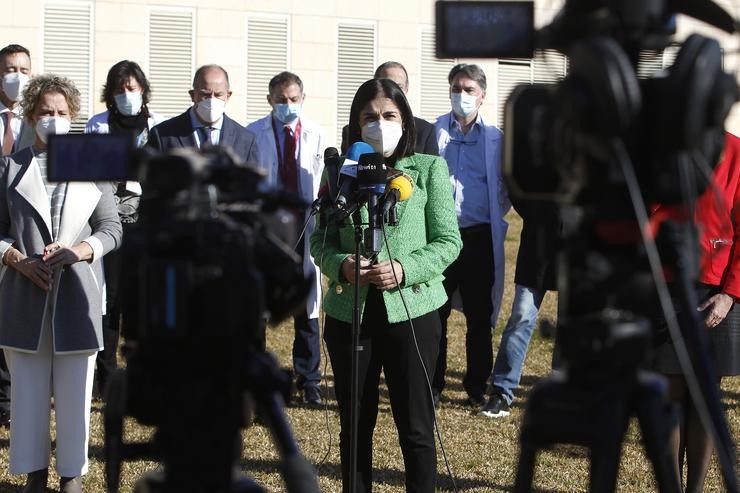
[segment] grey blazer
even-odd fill
[[[100,257],[121,245],[122,228],[110,186],[78,182],[68,183],[63,204],[57,241],[69,246],[85,241],[93,248],[93,258],[87,262],[79,262],[59,270],[55,275],[51,291],[47,294],[15,269],[3,266],[0,271],[0,346],[28,352],[37,352],[41,332],[47,311],[52,317],[54,347],[55,353],[95,352],[103,347],[102,328],[103,272]],[[0,257],[12,246],[29,256],[42,254],[44,247],[52,242],[50,205],[38,165],[30,147],[0,159]]]

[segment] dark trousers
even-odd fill
[[[409,322],[389,324],[381,293],[371,287],[368,296],[360,331],[360,345],[364,348],[359,354],[359,387],[357,493],[372,492],[372,439],[378,411],[380,372],[384,372],[394,419],[397,428],[404,461],[407,492],[434,493],[436,480],[436,455],[433,425],[434,411],[425,374],[418,355]],[[336,396],[340,412],[340,444],[343,491],[349,492],[351,420],[350,415],[352,339],[352,325],[327,316],[324,335],[333,371]],[[423,361],[430,376],[434,370],[434,363],[437,357],[440,328],[438,313],[434,311],[412,320],[416,338]]]
[[[466,373],[463,379],[463,386],[470,397],[481,398],[485,395],[487,378],[491,375],[493,363],[492,331],[491,320],[493,305],[491,295],[494,282],[494,266],[491,233],[488,224],[460,230],[463,244],[460,255],[444,272],[445,279],[444,284],[449,300],[439,311],[442,328],[439,353],[433,383],[434,390],[441,394],[445,384],[445,379],[447,352],[447,321],[451,311],[450,296],[459,288],[467,327],[466,338]]]
[[[301,314],[294,317],[294,341],[292,351],[293,365],[296,378],[296,386],[298,390],[302,390],[309,386],[319,386],[321,377],[320,368],[320,358],[321,348],[318,318],[308,318],[305,308]],[[304,242],[300,242],[295,251],[303,261],[304,243],[310,240],[304,237]]]
[[[97,385],[96,390],[101,397],[105,397],[105,390],[109,378],[117,368],[117,352],[122,323],[122,315],[120,289],[122,282],[123,267],[122,263],[123,257],[121,249],[107,253],[103,259],[106,288],[106,312],[102,320],[102,330],[104,349],[98,352],[96,359],[96,377]],[[129,225],[124,224],[124,237]]]
[[[294,323],[295,335],[292,352],[294,370],[296,375],[296,386],[300,391],[309,386],[319,386],[321,377],[320,370],[320,338],[318,318],[308,318],[304,310],[303,314],[294,318]]]
[[[10,373],[4,355],[4,351],[0,348],[0,412],[10,412],[10,384],[11,386]]]

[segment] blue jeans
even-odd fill
[[[500,393],[510,406],[514,396],[514,391],[519,385],[522,369],[539,310],[546,291],[542,291],[515,284],[515,294],[510,317],[503,332],[500,346],[496,357],[492,374],[492,384],[495,392]]]

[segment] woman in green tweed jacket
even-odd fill
[[[386,165],[403,171],[416,183],[411,198],[397,205],[398,226],[385,226],[386,240],[375,264],[361,256],[360,293],[362,319],[360,333],[362,351],[359,357],[360,406],[358,431],[357,492],[369,492],[372,488],[372,437],[377,415],[380,372],[384,372],[405,465],[407,491],[431,493],[436,489],[436,455],[433,429],[434,411],[427,378],[433,374],[439,346],[441,328],[437,310],[446,300],[442,272],[458,256],[461,246],[446,162],[440,157],[414,153],[415,131],[412,112],[402,90],[389,79],[374,79],[366,82],[359,88],[352,103],[349,124],[349,144],[363,140],[385,156]],[[354,293],[354,228],[348,219],[343,225],[329,224],[315,230],[311,238],[311,253],[324,274],[329,278],[329,289],[324,299],[326,318],[324,335],[333,371],[341,425],[340,441],[343,489],[349,492],[350,460],[350,430],[351,328]],[[362,220],[367,223],[367,209],[362,207]]]

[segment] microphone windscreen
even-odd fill
[[[414,184],[413,180],[408,174],[403,174],[397,177],[392,180],[389,185],[390,188],[398,190],[399,194],[398,201],[404,201],[410,198],[413,193]]]
[[[327,147],[324,152],[324,161],[331,159],[333,157],[338,157],[339,155],[339,151],[334,147]]]
[[[347,152],[347,158],[353,161],[358,162],[361,155],[375,152],[373,148],[368,144],[359,140],[350,146]]]

